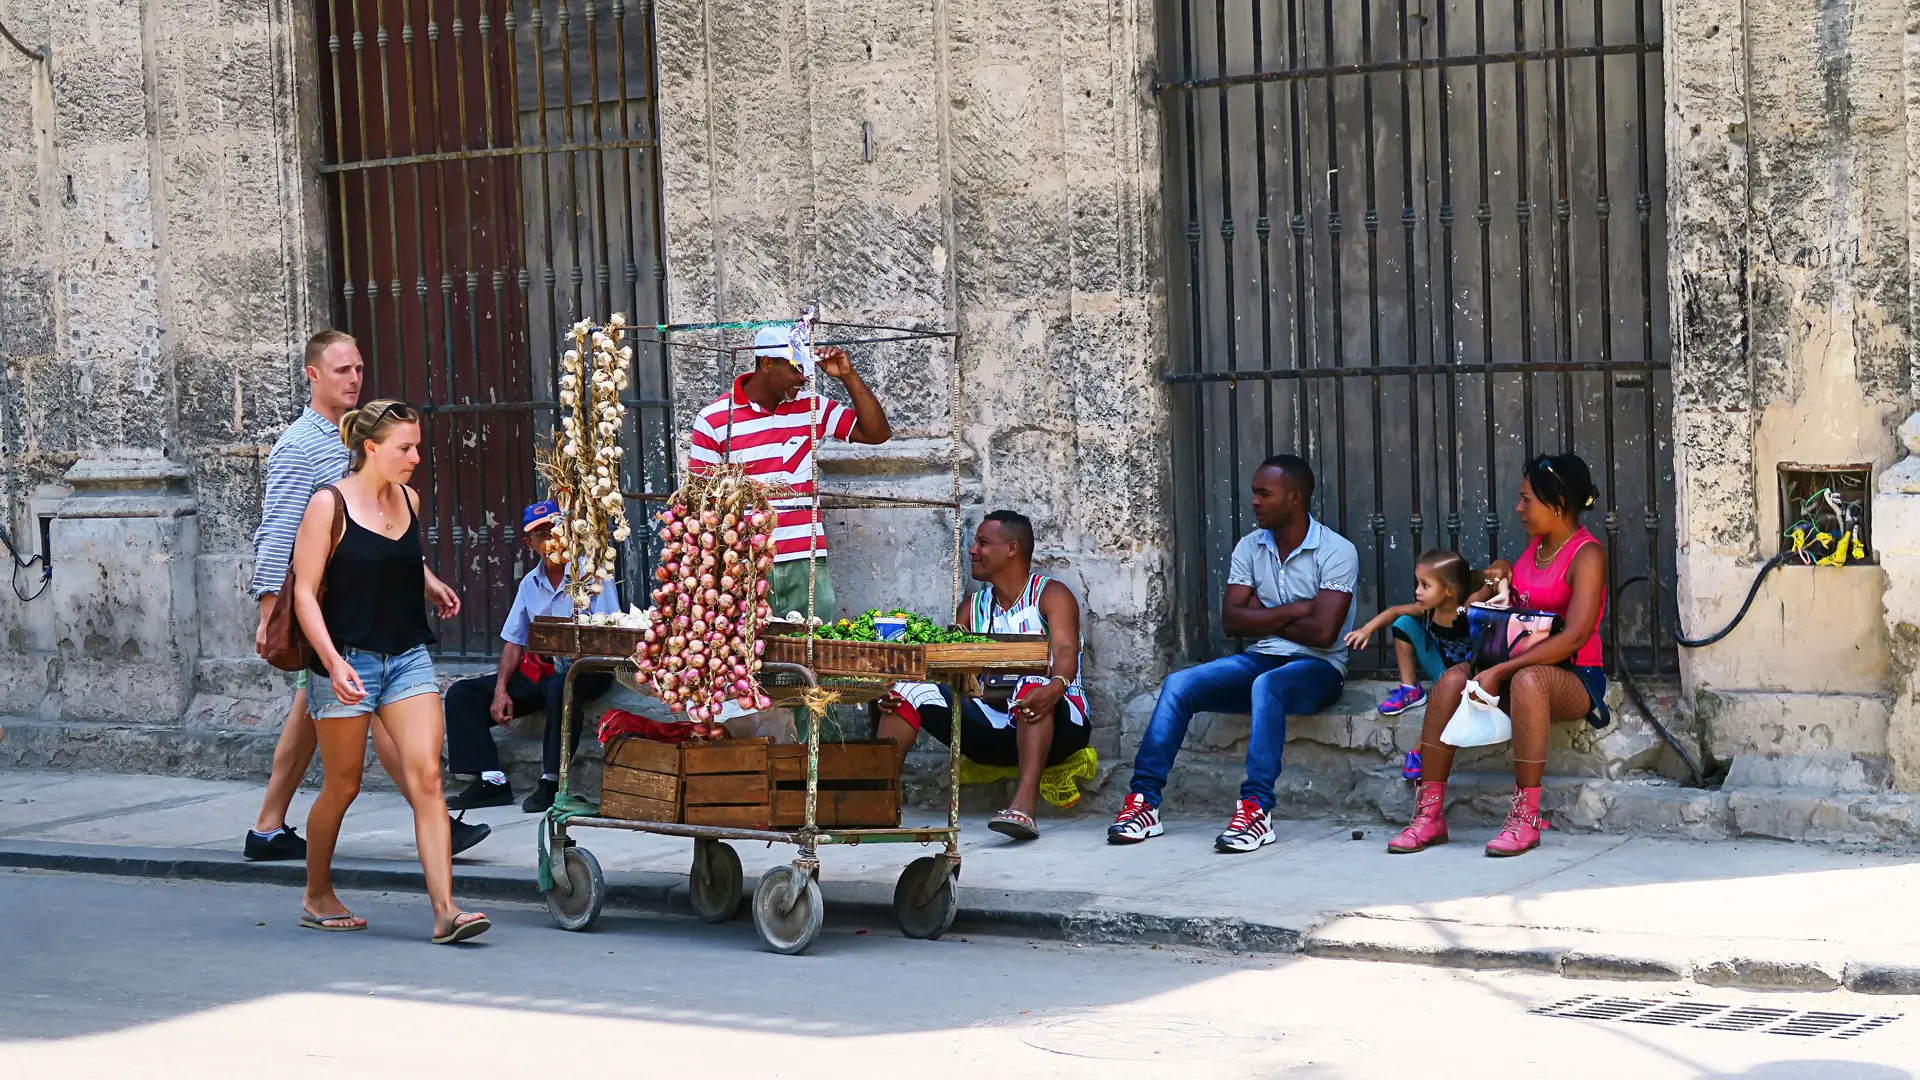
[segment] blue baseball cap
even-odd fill
[[[557,502],[552,500],[544,500],[530,505],[523,511],[523,532],[531,532],[539,528],[555,524],[563,519],[563,513]]]

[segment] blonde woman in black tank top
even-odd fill
[[[461,911],[452,899],[450,832],[439,768],[445,718],[427,647],[435,638],[425,616],[426,580],[417,495],[406,484],[420,460],[419,415],[401,402],[377,401],[348,413],[340,426],[350,457],[350,475],[313,497],[301,522],[293,555],[295,613],[314,654],[309,702],[324,766],[324,782],[308,816],[307,880],[300,925],[325,931],[360,931],[367,923],[347,910],[333,888],[330,863],[344,815],[360,789],[369,724],[377,720],[389,735],[404,776],[395,778],[413,810],[417,847],[433,912],[432,941],[444,944],[475,938],[491,926],[484,914]],[[457,599],[441,606],[442,618],[457,612]],[[335,522],[345,510],[336,542]]]

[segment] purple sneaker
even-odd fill
[[[1422,764],[1421,754],[1417,751],[1408,751],[1405,756],[1402,769],[1403,779],[1416,783],[1421,780]]]
[[[1412,685],[1400,684],[1377,706],[1381,714],[1388,716],[1396,716],[1414,707],[1425,703],[1428,695],[1423,688],[1417,684]]]

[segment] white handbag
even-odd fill
[[[1468,747],[1488,745],[1509,741],[1512,735],[1511,718],[1499,707],[1498,698],[1490,695],[1475,681],[1469,681],[1457,707],[1440,736],[1441,742],[1454,747]]]

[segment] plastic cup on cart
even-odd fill
[[[880,641],[899,641],[905,638],[907,630],[907,619],[903,616],[876,616],[873,621],[876,637]]]

